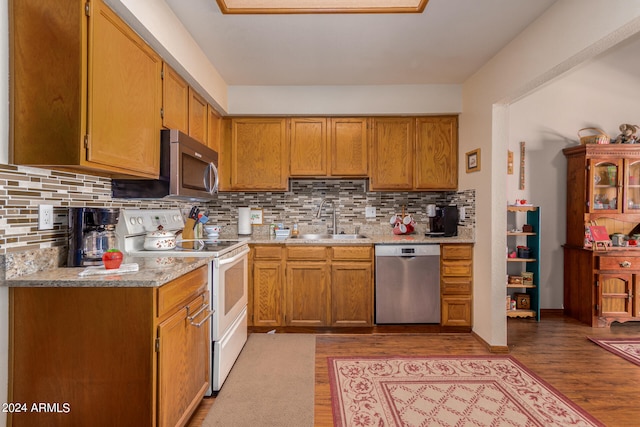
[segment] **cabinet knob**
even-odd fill
[[[630,268],[631,266],[631,262],[627,261],[624,261],[619,263],[620,267],[625,268]]]

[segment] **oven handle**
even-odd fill
[[[209,310],[209,311],[205,317],[199,322],[195,323],[194,320],[202,313],[209,308],[209,304],[205,304],[201,306],[201,307],[198,311],[191,316],[187,315],[187,319],[190,323],[192,325],[196,327],[200,327],[213,315],[215,311],[213,310]]]
[[[222,266],[228,264],[233,263],[240,259],[250,252],[249,248],[247,247],[246,249],[231,258],[227,259],[220,260],[218,266]]]
[[[202,303],[204,305],[200,306],[206,308],[208,304],[207,303],[208,296],[208,292],[206,292],[199,296],[201,296],[203,300]],[[202,313],[202,309],[197,313],[192,316],[190,314],[191,306],[189,305],[186,306],[187,312],[187,318],[192,318],[197,317],[197,316],[201,311]]]

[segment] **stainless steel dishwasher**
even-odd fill
[[[440,246],[436,244],[384,244],[375,246],[375,324],[440,323]]]

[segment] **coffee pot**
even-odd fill
[[[69,208],[69,247],[67,265],[73,267],[95,265],[102,265],[102,255],[109,249],[117,247],[117,240],[115,230],[119,215],[119,209],[115,208]]]

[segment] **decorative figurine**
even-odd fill
[[[640,128],[640,126],[636,125],[628,124],[622,124],[618,127],[621,133],[616,137],[615,143],[628,144],[633,144],[638,143],[638,139],[636,135],[635,136],[636,131]]]

